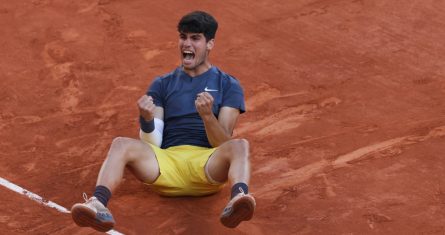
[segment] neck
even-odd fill
[[[209,61],[206,61],[201,64],[191,69],[188,69],[184,67],[182,67],[183,71],[191,77],[195,77],[200,75],[204,73],[209,70],[212,66]]]

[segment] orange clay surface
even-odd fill
[[[113,139],[118,136],[138,137],[138,129],[136,101],[156,76],[169,72],[179,64],[177,23],[180,17],[192,10],[201,9],[211,12],[220,23],[215,47],[211,54],[211,62],[239,79],[244,88],[248,112],[239,119],[235,135],[249,140],[251,144],[252,180],[250,188],[257,200],[257,210],[253,219],[232,230],[223,227],[217,219],[228,198],[229,187],[215,195],[203,198],[166,198],[156,195],[127,171],[122,184],[114,194],[109,205],[117,221],[116,230],[126,234],[421,234],[445,234],[445,228],[445,12],[445,1],[431,0],[420,1],[354,0],[222,1],[66,0],[1,0],[0,9],[0,176],[67,208],[82,200],[82,192],[92,193],[100,166]],[[0,234],[96,234],[93,230],[76,226],[69,215],[43,206],[0,186]]]

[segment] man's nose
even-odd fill
[[[189,38],[185,38],[187,39],[184,39],[183,44],[185,46],[190,46],[191,44],[191,40]]]

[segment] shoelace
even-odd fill
[[[87,194],[84,192],[83,193],[83,198],[87,204],[90,200],[91,202],[91,198],[88,198]]]
[[[247,195],[241,187],[239,187],[239,191],[245,195]],[[253,193],[248,193],[251,195],[253,195]]]
[[[239,191],[243,194],[245,194],[243,189],[240,187],[239,186]]]

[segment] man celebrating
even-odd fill
[[[113,140],[106,159],[102,165],[97,181],[93,197],[89,198],[84,194],[85,203],[77,203],[71,209],[73,220],[81,227],[89,226],[99,231],[107,231],[113,228],[115,221],[107,206],[108,201],[123,177],[124,168],[128,166],[139,180],[147,184],[159,194],[169,196],[200,196],[213,194],[221,190],[227,180],[232,184],[231,198],[220,216],[221,224],[234,229],[240,223],[251,219],[256,206],[254,198],[248,193],[248,185],[250,176],[249,147],[247,140],[231,138],[238,116],[245,111],[243,91],[238,81],[211,64],[209,60],[209,53],[213,49],[218,25],[215,19],[206,12],[196,11],[183,16],[178,25],[180,56],[183,64],[171,72],[154,80],[147,93],[137,101],[140,114],[140,140],[122,137],[118,137]]]

